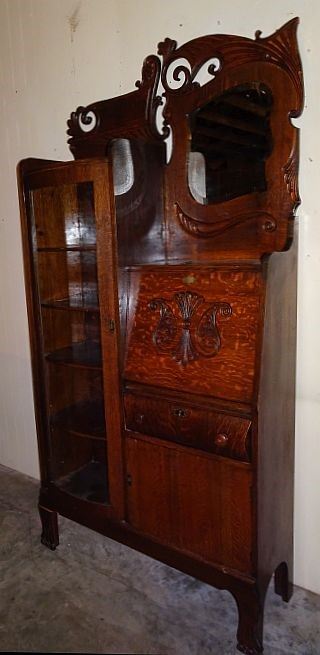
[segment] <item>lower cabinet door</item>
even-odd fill
[[[126,441],[128,492],[128,522],[138,531],[154,538],[162,543],[194,555],[208,561],[246,573],[252,573],[252,543],[253,537],[251,487],[252,483],[252,468],[248,464],[189,450],[173,444],[160,444],[142,439],[129,437]]]

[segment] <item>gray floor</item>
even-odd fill
[[[170,655],[235,655],[236,605],[228,592],[220,592],[166,566],[60,517],[60,547],[53,553],[39,543],[40,525],[36,508],[38,487],[34,480],[0,466],[0,651],[7,651],[156,654]],[[320,597],[297,587],[289,605],[283,603],[270,587],[266,603],[265,622],[265,655],[320,655]]]

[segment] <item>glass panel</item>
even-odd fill
[[[69,493],[92,502],[108,503],[107,456],[102,367],[99,300],[96,254],[96,228],[94,216],[93,183],[81,183],[76,185],[67,185],[37,189],[29,193],[32,211],[35,266],[41,312],[43,349],[51,456],[51,478],[58,486]]]
[[[134,171],[133,160],[131,150],[130,141],[126,139],[115,139],[111,145],[111,154],[113,162],[114,182],[114,192],[116,196],[125,194],[131,189],[134,183]]]
[[[164,259],[163,216],[163,208],[162,185],[165,156],[165,144],[123,139],[114,139],[110,148],[113,170],[119,265],[122,267]]]
[[[272,151],[272,138],[270,126],[270,113],[272,109],[272,94],[263,84],[253,83],[235,87],[227,91],[189,116],[192,139],[188,165],[188,181],[190,190],[194,198],[202,204],[216,203],[247,194],[266,190],[265,161]]]
[[[95,247],[96,241],[96,227],[94,217],[93,186],[92,182],[87,182],[74,185],[63,185],[38,189],[32,192],[32,204],[35,221],[34,228],[35,247],[40,249],[75,248],[81,247],[86,248]]]
[[[84,251],[80,250],[74,251],[65,250],[61,251],[42,251],[38,253],[39,288],[40,300],[43,305],[56,307],[75,308],[81,308],[85,310],[99,309],[98,304],[97,270],[96,261],[96,253],[93,251]]]

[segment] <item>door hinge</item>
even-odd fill
[[[114,332],[115,330],[115,321],[112,319],[108,319],[107,323],[109,331],[110,332]]]
[[[128,486],[132,486],[132,478],[131,474],[127,474],[126,477],[127,484]]]

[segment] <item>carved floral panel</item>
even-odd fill
[[[153,311],[159,311],[160,316],[159,321],[153,335],[154,344],[160,352],[169,352],[174,360],[179,364],[186,366],[191,362],[202,357],[210,358],[215,356],[221,348],[221,338],[217,321],[217,316],[226,318],[231,316],[232,312],[231,306],[225,302],[206,302],[203,296],[191,291],[182,291],[174,294],[172,300],[168,301],[163,298],[154,298],[149,304],[149,309]]]

